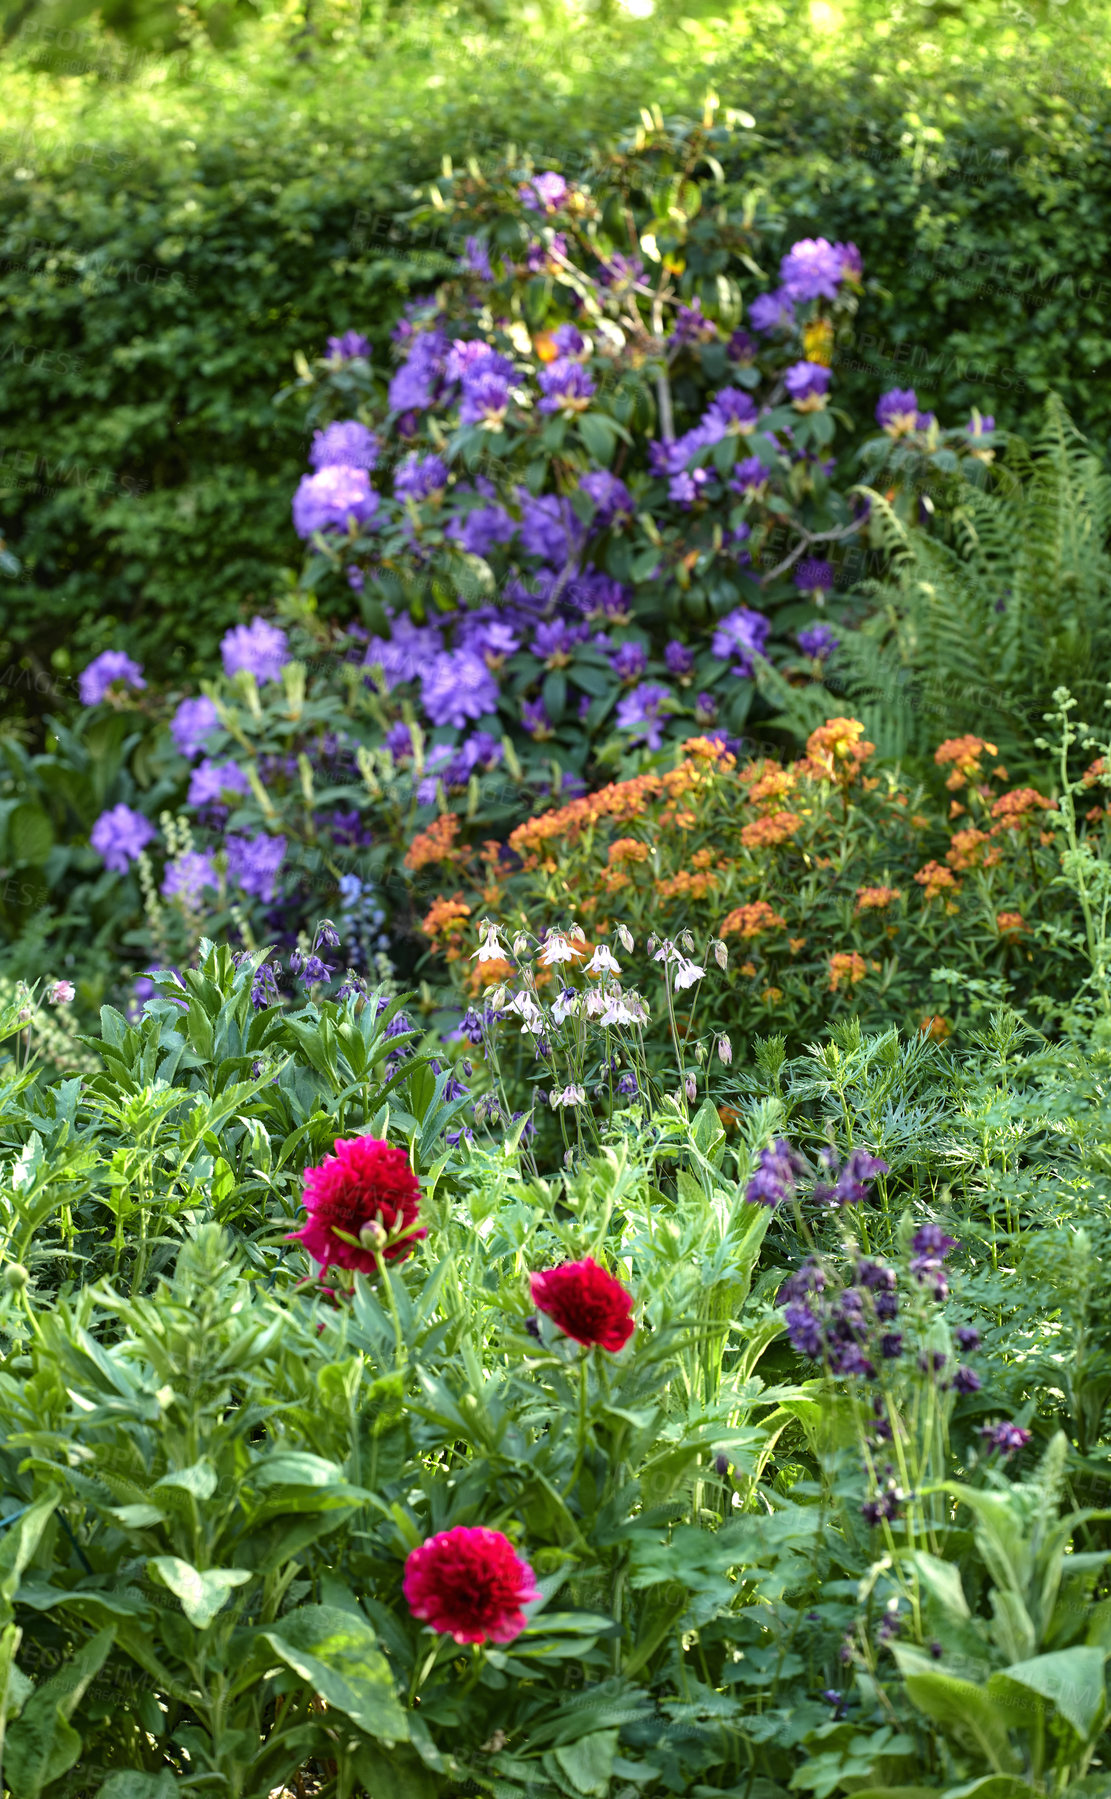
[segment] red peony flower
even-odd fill
[[[402,1588],[414,1616],[459,1643],[508,1643],[524,1629],[527,1621],[522,1607],[539,1596],[532,1568],[518,1556],[508,1538],[500,1532],[480,1527],[456,1527],[432,1537],[408,1554]]]
[[[530,1283],[532,1298],[538,1309],[550,1317],[566,1335],[587,1346],[597,1345],[611,1352],[619,1351],[633,1333],[632,1297],[618,1281],[589,1257],[581,1261],[566,1263],[553,1269],[531,1275]]]
[[[335,1155],[326,1157],[321,1166],[305,1169],[303,1204],[308,1214],[307,1222],[287,1240],[299,1240],[324,1270],[333,1265],[369,1274],[376,1270],[375,1235],[380,1239],[379,1253],[385,1261],[399,1261],[411,1253],[415,1240],[428,1234],[423,1227],[404,1236],[419,1216],[420,1188],[404,1149],[367,1136],[335,1141]],[[362,1239],[363,1247],[345,1238]]]

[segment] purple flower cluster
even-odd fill
[[[107,868],[113,872],[123,874],[155,837],[155,828],[141,813],[121,803],[99,815],[90,832],[90,844],[102,858]]]
[[[792,1348],[809,1359],[823,1362],[833,1374],[876,1379],[878,1361],[898,1359],[903,1349],[902,1333],[892,1328],[898,1317],[897,1281],[895,1270],[871,1258],[856,1263],[853,1284],[828,1292],[828,1278],[820,1263],[811,1257],[781,1287],[777,1302],[784,1307],[784,1321]]]
[[[122,682],[138,690],[146,688],[142,667],[123,651],[104,651],[88,664],[78,679],[79,696],[83,705],[92,706],[100,703],[115,683]]]
[[[927,1223],[916,1231],[911,1240],[912,1257],[910,1263],[910,1271],[920,1285],[928,1285],[936,1299],[943,1300],[948,1294],[947,1272],[944,1266],[944,1260],[958,1244],[958,1240],[949,1236],[935,1223]]]
[[[833,1186],[825,1182],[815,1183],[813,1197],[819,1203],[839,1208],[851,1204],[859,1204],[870,1197],[870,1182],[889,1171],[889,1164],[859,1148],[853,1148],[843,1165],[839,1165],[835,1152],[827,1149],[821,1152],[820,1159],[826,1171],[834,1176]]]
[[[768,618],[742,605],[720,621],[711,641],[711,651],[714,656],[731,664],[730,672],[738,677],[751,678],[755,672],[755,659],[764,655],[772,624]]]
[[[289,660],[288,640],[284,631],[256,615],[249,626],[239,625],[227,632],[221,642],[221,654],[225,673],[230,677],[241,671],[249,671],[259,683],[280,679],[282,669]]]
[[[749,1204],[761,1204],[773,1209],[793,1197],[798,1176],[804,1171],[804,1162],[786,1139],[779,1138],[759,1153],[755,1170],[746,1185],[745,1198]]]

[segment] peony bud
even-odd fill
[[[722,1065],[728,1067],[732,1061],[732,1049],[731,1040],[726,1034],[718,1038],[717,1049],[718,1057]]]
[[[30,1278],[29,1273],[25,1266],[20,1263],[10,1262],[5,1265],[3,1273],[4,1282],[10,1292],[14,1293],[24,1291],[29,1283]]]
[[[358,1232],[360,1243],[369,1250],[381,1250],[388,1241],[388,1234],[380,1220],[372,1219],[365,1222]]]

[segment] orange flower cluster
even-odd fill
[[[802,820],[797,814],[787,811],[782,811],[757,819],[742,827],[740,837],[741,844],[748,848],[762,848],[773,847],[789,840],[799,830]]]
[[[991,808],[991,816],[999,821],[1002,829],[1017,830],[1023,821],[1031,817],[1039,811],[1057,811],[1056,804],[1031,788],[1020,788],[1000,796]]]
[[[871,910],[886,910],[889,906],[902,897],[902,890],[882,885],[879,886],[864,887],[857,890],[855,910],[857,914]]]
[[[933,900],[943,893],[954,894],[960,891],[959,884],[951,870],[935,860],[928,863],[914,875],[914,881],[924,887],[926,900]]]
[[[452,862],[459,859],[462,852],[454,846],[460,820],[454,813],[443,813],[425,830],[415,836],[404,858],[404,865],[412,871],[417,871],[432,864]]]
[[[843,983],[851,987],[856,985],[865,979],[868,972],[868,966],[864,959],[857,951],[835,953],[829,959],[829,986],[831,991],[837,991]]]
[[[996,921],[997,928],[1002,936],[1016,936],[1025,930],[1025,925],[1021,913],[1009,911],[1002,911],[997,914]]]
[[[940,1042],[948,1038],[952,1033],[952,1028],[947,1019],[940,1015],[931,1014],[923,1017],[919,1024],[920,1033],[933,1041]]]
[[[935,753],[935,761],[938,766],[954,765],[946,783],[947,789],[958,790],[972,780],[981,776],[983,772],[979,758],[986,752],[993,757],[999,754],[996,746],[973,735],[966,735],[942,743]]]
[[[721,937],[737,933],[743,940],[751,940],[767,930],[786,927],[786,919],[777,913],[767,901],[759,900],[736,908],[728,914],[721,927]]]
[[[419,926],[425,935],[433,938],[455,932],[465,919],[471,916],[471,907],[464,902],[462,894],[458,892],[452,897],[438,896]]]
[[[991,837],[973,826],[953,833],[950,849],[946,853],[946,861],[950,867],[958,872],[966,872],[975,868],[987,868],[997,865],[1002,858],[1002,853],[998,847],[991,844]]]
[[[607,862],[611,866],[633,863],[643,863],[649,859],[651,851],[648,845],[635,838],[626,837],[613,840],[608,849]]]
[[[647,773],[603,788],[524,822],[511,833],[508,845],[519,854],[540,853],[556,839],[573,845],[585,830],[606,818],[622,820],[641,816],[653,799],[665,796],[676,801],[695,789],[708,786],[718,769],[724,772],[735,767],[735,758],[714,740],[695,738],[684,743],[685,759],[674,769],[663,774]],[[685,829],[687,813],[679,821]]]
[[[861,765],[876,752],[874,744],[863,740],[864,726],[859,720],[842,717],[829,720],[809,735],[806,747],[806,755],[800,770],[817,779],[838,780],[848,784],[854,781]]]
[[[717,889],[718,881],[717,876],[713,871],[698,870],[694,871],[680,871],[673,876],[660,879],[655,884],[654,891],[662,899],[684,898],[701,899]]]
[[[775,759],[765,758],[757,761],[740,771],[739,778],[749,789],[749,799],[756,805],[768,800],[778,800],[787,796],[797,785],[798,775],[794,768],[784,768]]]

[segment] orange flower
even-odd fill
[[[455,847],[454,840],[458,829],[459,819],[454,813],[444,813],[425,830],[415,836],[404,858],[404,865],[415,872],[431,864],[457,861],[462,856],[462,850]]]
[[[870,910],[883,910],[902,897],[902,890],[881,885],[858,889],[855,909],[857,914]]]
[[[1040,811],[1057,811],[1056,804],[1031,788],[1020,788],[1000,796],[991,807],[991,816],[999,821],[997,830],[1017,830],[1023,821]]]
[[[629,863],[643,863],[649,859],[651,851],[648,845],[634,838],[624,837],[613,840],[609,847],[607,857],[607,865],[614,866]]]
[[[769,929],[786,927],[786,919],[775,912],[767,901],[759,900],[741,906],[730,912],[722,924],[720,933],[722,937],[735,933],[745,940],[751,940]]]
[[[936,861],[931,861],[914,875],[914,880],[924,887],[926,900],[931,900],[938,897],[942,892],[954,893],[959,892],[959,884],[951,870]]]
[[[813,778],[843,781],[847,784],[854,780],[861,765],[874,754],[875,745],[863,739],[864,725],[858,720],[837,716],[811,733],[807,741],[804,768]]]
[[[721,1123],[726,1130],[737,1128],[740,1122],[740,1113],[733,1107],[723,1104],[717,1107],[718,1116]]]
[[[850,986],[854,986],[866,978],[868,967],[863,957],[857,952],[852,952],[838,952],[832,955],[829,962],[829,985],[831,991],[837,991],[843,982]]]
[[[792,955],[798,954],[805,946],[807,941],[806,937],[794,937],[789,939],[789,948]]]
[[[1083,777],[1083,784],[1089,787],[1105,780],[1105,759],[1101,756],[1091,763]]]
[[[962,872],[979,867],[984,868],[996,865],[1001,859],[1001,851],[991,844],[990,836],[974,827],[969,827],[953,834],[950,850],[946,854],[946,861],[955,871]]]
[[[699,736],[685,740],[682,746],[683,756],[707,762],[719,763],[723,768],[728,769],[736,766],[736,758],[720,740]]]
[[[682,871],[673,876],[655,882],[655,892],[662,899],[685,897],[703,899],[718,886],[717,875],[712,871],[701,870],[696,872]]]
[[[471,916],[471,908],[465,904],[461,893],[457,892],[451,899],[438,895],[419,926],[424,934],[432,938],[442,934],[449,935],[455,933],[463,920]]]
[[[774,986],[768,986],[761,994],[761,999],[764,1004],[769,1005],[777,1004],[781,1000],[783,996],[782,990]]]
[[[739,966],[739,973],[749,978],[754,978],[757,972],[755,964],[749,960]]]
[[[692,867],[698,870],[704,870],[712,867],[715,860],[714,852],[707,848],[705,848],[694,853],[691,858]]]
[[[540,331],[533,337],[533,347],[539,361],[546,364],[556,360],[560,354],[552,333],[545,331]]]
[[[934,1041],[941,1042],[950,1036],[952,1027],[942,1015],[930,1015],[923,1016],[918,1027],[920,1033]]]
[[[938,766],[954,765],[945,785],[951,790],[957,790],[982,774],[979,758],[985,752],[993,757],[999,754],[996,746],[973,735],[965,735],[942,743],[935,753],[935,761]]]
[[[996,920],[997,928],[1001,936],[1017,936],[1026,929],[1020,912],[1002,911],[997,914]]]
[[[484,962],[475,962],[468,972],[466,983],[468,989],[473,996],[484,988],[497,986],[509,980],[515,972],[514,964],[502,958],[492,958]]]
[[[740,840],[743,846],[750,848],[760,848],[773,847],[789,840],[800,827],[802,821],[798,815],[788,811],[781,811],[768,816],[756,819],[743,827],[740,833]]]
[[[798,772],[793,768],[783,768],[774,758],[762,758],[750,764],[740,772],[739,779],[748,787],[750,800],[757,804],[769,799],[777,800],[786,797],[798,783]]]

